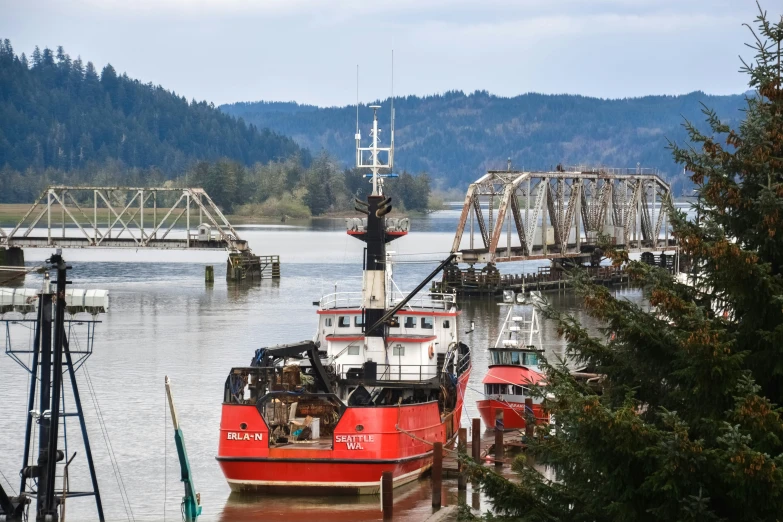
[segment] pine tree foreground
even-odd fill
[[[520,458],[514,465],[519,480],[508,481],[489,469],[471,465],[471,471],[491,501],[496,518],[535,521],[780,520],[783,516],[783,377],[783,221],[783,19],[771,24],[761,9],[753,36],[754,62],[742,65],[756,93],[747,99],[746,118],[736,131],[723,124],[712,111],[704,109],[712,132],[707,135],[686,124],[691,143],[686,147],[671,144],[675,160],[684,165],[699,188],[699,226],[680,215],[672,222],[683,254],[691,257],[694,268],[687,284],[679,283],[667,273],[617,256],[614,262],[628,262],[635,284],[643,289],[652,311],[613,297],[607,289],[581,281],[577,285],[586,309],[606,326],[601,337],[592,336],[572,318],[545,310],[556,321],[572,358],[587,364],[603,375],[599,391],[577,383],[563,366],[546,365],[546,404],[556,420],[554,433],[540,427],[528,450],[529,461]],[[464,506],[460,514],[464,520],[474,516]]]

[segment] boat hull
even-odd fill
[[[477,408],[486,428],[491,429],[495,428],[497,411],[503,411],[503,430],[525,429],[526,425],[525,406],[524,402],[520,402],[500,401],[492,399],[483,400],[477,401]],[[533,404],[533,413],[536,419],[536,424],[545,424],[549,422],[548,415],[543,409],[540,404]]]
[[[299,494],[340,494],[349,495],[378,493],[382,472],[391,471],[393,478],[393,486],[397,487],[418,479],[431,468],[433,457],[432,446],[434,442],[446,443],[456,436],[460,424],[464,393],[470,370],[459,376],[457,387],[457,401],[455,411],[442,417],[437,402],[393,406],[347,407],[334,427],[333,435],[314,444],[295,443],[269,446],[269,428],[255,405],[224,403],[222,407],[221,432],[217,460],[232,491],[243,493],[275,492]]]
[[[418,479],[429,470],[432,464],[432,451],[412,458],[398,461],[391,460],[331,459],[283,459],[279,460],[263,459],[256,460],[244,459],[229,460],[219,458],[220,465],[232,491],[240,493],[284,493],[334,495],[349,495],[378,494],[380,487],[380,478],[383,472],[390,471],[393,476],[393,486],[397,487]]]

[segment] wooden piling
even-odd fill
[[[502,409],[496,409],[495,426],[495,467],[503,467],[504,451],[504,447],[503,438],[504,432],[503,413]]]
[[[475,462],[479,464],[481,456],[481,418],[474,418],[472,421],[472,457]]]
[[[393,520],[393,475],[391,471],[383,471],[381,479],[381,499],[383,516],[383,520]]]
[[[532,438],[534,434],[534,430],[536,422],[536,420],[533,408],[533,402],[532,398],[525,398],[525,436],[528,438]]]
[[[214,281],[214,266],[208,264],[205,268],[205,282],[208,283],[213,283]]]
[[[437,508],[441,508],[442,476],[443,444],[440,442],[435,442],[433,448],[433,463],[431,475],[432,497],[432,507]]]
[[[458,448],[460,456],[461,455],[467,452],[467,428],[460,427],[458,433]],[[466,475],[463,468],[463,464],[459,461],[458,466],[459,475],[458,473],[458,490],[466,490],[467,484]]]

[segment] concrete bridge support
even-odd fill
[[[24,279],[25,272],[13,270],[13,268],[19,268],[24,267],[25,263],[24,258],[24,250],[18,247],[11,247],[9,248],[0,248],[0,284],[12,281],[20,281]]]

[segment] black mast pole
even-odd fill
[[[52,331],[51,327],[52,317],[52,294],[47,291],[41,295],[40,309],[41,353],[41,361],[40,370],[41,376],[39,406],[39,421],[38,455],[37,464],[30,476],[37,476],[38,480],[37,497],[36,503],[37,507],[36,520],[41,517],[43,506],[47,504],[46,495],[47,489],[45,485],[48,481],[47,469],[50,419],[47,414],[50,410],[51,401],[52,345]]]
[[[38,375],[39,355],[43,317],[42,294],[38,294],[38,298],[39,302],[33,348],[33,359],[31,369],[31,377],[28,402],[24,449],[22,469],[24,470],[28,465],[30,453],[33,417],[31,412],[33,411],[35,404],[35,397]],[[26,491],[27,478],[23,472],[20,479],[20,494]],[[48,285],[48,273],[44,275]]]
[[[52,382],[51,412],[49,418],[49,434],[46,467],[46,482],[42,485],[46,486],[45,503],[42,510],[39,505],[39,514],[40,522],[56,521],[58,517],[55,493],[56,462],[60,460],[57,449],[59,426],[61,390],[62,390],[64,335],[65,331],[64,324],[66,304],[65,299],[65,289],[67,282],[67,266],[59,252],[50,258],[50,263],[56,267],[57,271],[56,303],[54,331],[53,361],[52,366],[53,375]],[[42,484],[38,483],[41,489]]]

